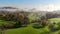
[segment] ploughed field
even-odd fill
[[[28,27],[22,27],[18,28],[10,29],[5,30],[5,33],[8,34],[58,34],[59,31],[60,33],[60,30],[54,32],[50,32],[49,28],[48,27],[47,25],[46,27],[37,29],[32,27],[33,25],[34,24],[30,24],[28,25],[26,26]],[[16,23],[14,21],[10,21],[0,20],[0,25],[8,23]],[[49,19],[51,23],[55,22],[57,22],[55,23],[60,22],[60,18],[51,18],[53,19]]]

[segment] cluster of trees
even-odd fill
[[[19,11],[14,12],[2,11],[0,15],[0,18],[4,19],[6,21],[15,21],[16,23],[15,24],[9,23],[10,25],[7,24],[2,26],[6,27],[5,26],[7,27],[11,25],[15,25],[14,26],[15,27],[21,27],[19,26],[30,24],[29,18],[27,16],[29,13],[22,11],[19,12]],[[11,27],[12,27],[12,26],[11,26]]]
[[[46,16],[48,19],[52,18],[56,18],[60,17],[60,14],[59,13],[49,12],[48,12],[47,11]]]
[[[51,12],[48,12],[43,15],[39,15],[42,13],[39,14],[34,12],[30,12],[20,11],[11,12],[7,11],[1,11],[0,14],[1,12],[0,17],[1,17],[5,20],[10,21],[16,21],[16,24],[14,24],[15,26],[13,27],[17,26],[15,27],[20,27],[20,26],[29,24],[34,22],[35,24],[36,22],[39,23],[38,26],[40,27],[44,27],[48,25],[49,20],[47,19],[54,18],[60,15],[60,14],[55,13]],[[38,25],[36,25],[36,26],[37,26]],[[34,27],[35,27],[35,26],[34,25]]]

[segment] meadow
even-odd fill
[[[46,27],[37,29],[32,27],[33,26],[33,22],[31,25],[30,23],[27,27],[23,27],[11,29],[8,29],[4,32],[7,34],[58,34],[59,31],[60,33],[60,30],[54,32],[50,32],[49,28],[48,27],[47,25]],[[60,18],[53,18],[48,20],[50,20],[50,22],[60,22]],[[11,22],[13,21],[8,21],[0,20],[0,26],[1,24],[5,24]]]

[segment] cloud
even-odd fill
[[[37,10],[45,11],[49,11],[60,10],[60,5],[55,4],[57,5],[51,4],[44,5],[40,4],[42,5],[26,5],[19,7],[21,8],[25,8],[30,9],[35,8]]]
[[[36,6],[37,10],[48,11],[60,10],[60,5],[49,4],[47,5],[40,5]]]
[[[11,5],[0,5],[1,6],[8,6],[17,7],[21,9],[27,9],[28,10],[34,8],[37,10],[46,11],[51,11],[56,10],[60,10],[60,5],[58,4],[59,5],[55,4],[48,4],[44,5],[46,4],[34,5],[17,5],[13,4]]]

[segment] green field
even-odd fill
[[[56,31],[56,32],[49,32],[48,26],[46,26],[45,28],[36,29],[32,27],[32,24],[28,25],[27,27],[15,28],[15,29],[8,29],[5,31],[6,32],[6,34],[58,34],[59,31]],[[52,19],[50,19],[51,22],[60,22],[60,18],[52,18]],[[12,21],[3,21],[3,20],[0,20],[0,25],[4,23],[12,22]],[[49,33],[48,32],[49,32]]]
[[[48,31],[48,29],[47,28],[37,29],[32,28],[32,26],[30,24],[28,27],[24,27],[15,29],[9,29],[5,32],[8,34],[38,34]]]
[[[60,22],[60,18],[53,18],[49,20],[51,21],[49,22]]]
[[[0,20],[0,25],[10,23],[17,23],[14,21],[10,21]]]

